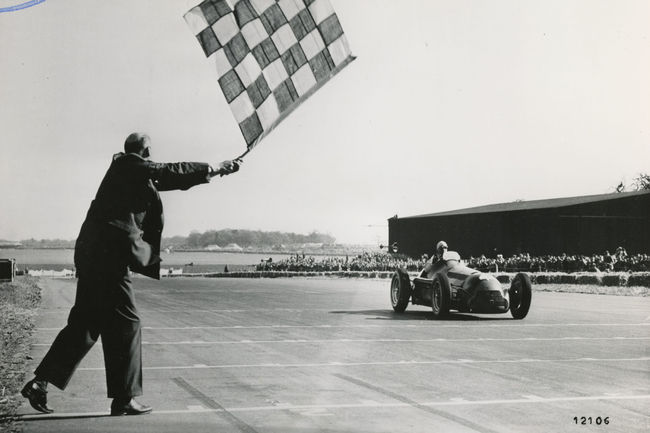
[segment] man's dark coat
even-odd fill
[[[91,205],[75,245],[75,264],[79,275],[88,272],[121,272],[126,265],[133,271],[159,280],[161,236],[164,222],[162,204],[158,191],[179,190],[186,190],[195,185],[208,182],[209,165],[205,163],[190,162],[170,163],[154,163],[134,153],[114,155],[112,163],[105,176]]]
[[[141,327],[128,269],[159,280],[161,234],[163,226],[163,212],[158,190],[187,189],[195,185],[208,182],[209,164],[189,162],[160,164],[146,160],[138,154],[120,154],[115,155],[91,205],[78,237],[75,249],[75,261],[78,279],[75,303],[70,312],[67,325],[60,332],[35,372],[36,377],[64,389],[81,361],[101,335],[106,369],[108,398],[128,398],[142,394]]]

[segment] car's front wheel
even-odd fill
[[[450,285],[447,277],[443,274],[439,274],[434,275],[432,283],[432,310],[435,318],[441,318],[449,314],[451,292]]]
[[[523,273],[518,273],[513,279],[509,290],[510,308],[511,313],[514,319],[518,319],[519,320],[525,318],[529,311],[532,299],[532,289],[530,279],[528,275]]]
[[[395,312],[404,312],[408,305],[412,290],[409,275],[404,269],[397,269],[392,278],[390,291],[391,303]]]

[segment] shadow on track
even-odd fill
[[[333,314],[367,315],[369,320],[424,320],[440,322],[475,321],[492,321],[515,320],[511,317],[498,316],[494,317],[481,317],[465,313],[454,313],[450,314],[443,319],[435,319],[430,311],[410,311],[399,313],[389,310],[360,310],[356,311],[346,310],[335,311],[335,310],[328,313]]]

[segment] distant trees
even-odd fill
[[[650,174],[646,173],[639,173],[632,181],[631,187],[631,191],[635,191],[650,190]],[[624,181],[621,181],[617,187],[615,188],[615,192],[618,193],[626,191],[627,188]]]
[[[633,190],[637,191],[644,190],[650,190],[650,175],[646,173],[640,173],[637,177],[633,179],[633,183],[632,186]]]
[[[252,230],[228,229],[222,230],[210,230],[203,232],[193,231],[186,237],[179,236],[163,239],[163,247],[202,249],[210,245],[218,245],[222,247],[233,243],[245,248],[251,246],[263,246],[270,247],[280,245],[287,245],[313,243],[333,244],[336,240],[333,236],[313,231],[308,235],[275,231],[271,232]]]
[[[226,229],[222,230],[210,230],[203,232],[193,231],[187,236],[176,236],[162,239],[162,248],[176,248],[203,249],[210,245],[226,246],[230,244],[236,244],[244,248],[249,247],[272,247],[282,245],[288,246],[312,243],[333,244],[337,241],[333,236],[313,231],[308,235],[275,231],[271,232],[252,230]],[[75,240],[51,239],[28,239],[19,241],[22,248],[74,248]]]
[[[22,240],[20,241],[21,247],[26,248],[42,249],[51,248],[74,248],[75,240],[51,239],[42,239],[38,240],[31,238],[33,239]]]

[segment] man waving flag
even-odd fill
[[[248,152],[299,105],[354,59],[337,16],[328,0],[204,0],[188,11],[184,18],[196,36],[206,56],[214,59],[220,86],[245,139]]]

